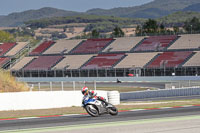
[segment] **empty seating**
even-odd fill
[[[119,61],[126,55],[123,54],[103,54],[96,56],[93,58],[86,64],[81,68],[84,69],[97,69],[108,68],[112,68],[113,66],[114,65]]]
[[[181,36],[178,40],[173,43],[173,45],[172,45],[167,49],[189,49],[200,48],[200,34],[193,34],[191,35],[181,35]]]
[[[20,70],[21,69],[27,64],[35,58],[38,58],[36,57],[32,57],[34,56],[30,57],[25,57],[23,58],[12,67],[11,70]]]
[[[147,68],[157,68],[172,67],[179,67],[179,65],[180,65],[193,53],[190,51],[182,51],[180,52],[165,52],[161,54],[151,62],[149,62],[151,63],[147,65]]]
[[[168,35],[166,36],[155,36],[149,37],[146,39],[139,45],[133,50],[136,51],[161,51],[168,47],[173,41],[175,41],[176,38],[177,40],[177,36],[175,35]]]
[[[63,56],[41,56],[39,57],[34,59],[29,63],[27,63],[29,64],[22,69],[26,70],[49,70],[57,63],[62,59],[63,59]]]
[[[115,68],[134,68],[138,67],[143,68],[152,58],[158,54],[159,53],[153,52],[155,53],[129,53],[120,63],[115,66]]]
[[[140,42],[143,41],[141,40],[145,38],[143,37],[125,37],[121,38],[115,38],[117,39],[113,42],[107,47],[103,50],[103,52],[107,52],[120,51],[129,51],[134,47]]]
[[[26,42],[17,42],[17,43],[9,52],[4,55],[7,56],[13,56],[17,54],[19,52],[21,52],[19,51],[26,47],[28,43]]]
[[[45,51],[46,50],[52,45],[53,45],[54,42],[52,41],[46,41],[41,44],[30,53],[30,55],[38,55]]]
[[[66,57],[53,68],[54,69],[78,69],[93,56],[94,56],[96,55],[91,55],[91,54],[89,55],[70,55],[64,56]]]
[[[94,54],[99,52],[109,44],[113,39],[89,39],[85,41],[78,46],[74,49],[73,49],[71,53],[76,54],[83,54],[90,53],[94,53]]]
[[[188,67],[191,66],[200,66],[200,51],[197,51],[184,65],[182,65]]]
[[[8,52],[10,50],[17,44],[15,43],[4,43],[0,45],[0,56],[2,56]]]
[[[63,54],[67,53],[72,50],[75,46],[79,44],[82,40],[57,40],[55,44],[43,53],[44,54]]]

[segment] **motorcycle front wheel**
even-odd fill
[[[99,115],[99,113],[96,107],[94,106],[96,105],[86,105],[86,107],[85,108],[88,114],[94,117],[98,117]]]

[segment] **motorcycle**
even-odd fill
[[[98,100],[95,98],[84,97],[82,103],[82,107],[86,110],[88,114],[94,117],[97,117],[103,114],[117,115],[118,113],[118,112],[117,108],[113,105],[109,103],[108,103],[107,107],[103,101]]]

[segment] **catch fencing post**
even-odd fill
[[[96,81],[94,81],[94,88],[96,91]]]
[[[38,89],[40,92],[40,81],[38,84]]]
[[[62,80],[61,83],[62,91],[64,91],[64,85]]]
[[[189,87],[191,87],[191,81],[189,79]]]
[[[52,92],[52,82],[50,82],[50,89]]]
[[[75,81],[73,81],[73,89],[75,92]]]

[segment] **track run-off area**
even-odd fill
[[[200,105],[195,105],[191,106],[173,107],[157,108],[137,110],[122,111],[116,116],[106,115],[102,115],[99,117],[92,117],[86,114],[68,115],[57,116],[41,117],[25,118],[5,120],[0,120],[0,133],[87,133],[98,132],[96,133],[104,132],[108,132],[123,133],[121,132],[130,133],[161,133],[159,132],[166,133],[188,133],[188,132],[192,133],[196,131],[200,131]]]

